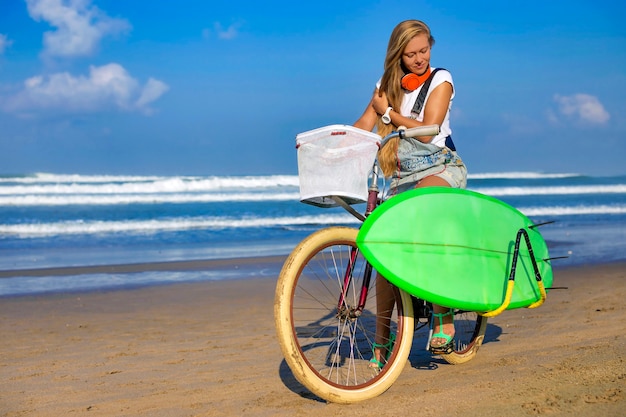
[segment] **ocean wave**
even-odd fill
[[[81,220],[44,223],[0,224],[0,237],[16,237],[20,238],[86,234],[108,234],[113,233],[136,234],[146,234],[170,231],[183,231],[197,229],[213,230],[280,227],[291,228],[304,225],[323,226],[342,224],[350,224],[357,225],[361,223],[348,213],[332,214],[274,217],[248,217],[244,218],[224,217],[202,217],[138,220],[108,221],[85,221]],[[558,216],[581,215],[605,215],[626,214],[626,205],[580,205],[576,206],[524,207],[518,209],[527,216]]]
[[[0,206],[61,206],[88,205],[165,204],[282,201],[299,201],[299,178],[294,175],[243,176],[173,176],[169,177],[159,176],[64,175],[40,173],[30,176],[0,178]],[[470,184],[470,189],[494,197],[517,196],[580,195],[603,194],[626,194],[626,184],[623,177],[616,177],[603,184],[560,185],[559,179],[579,174],[547,174],[531,172],[502,172],[504,173],[475,174],[469,178],[520,178],[519,185],[507,183],[502,186],[471,186],[479,183]],[[552,185],[533,185],[521,178],[549,178],[557,178]]]
[[[70,174],[37,173],[30,175],[8,176],[0,176],[0,183],[94,183],[117,182],[128,182],[151,181],[170,178],[163,176],[140,176],[118,175],[92,175]]]
[[[46,206],[107,205],[146,204],[171,204],[204,203],[293,201],[299,201],[300,196],[298,191],[278,190],[255,191],[249,192],[214,192],[176,193],[172,192],[154,193],[133,193],[129,191],[125,193],[116,193],[96,192],[89,194],[75,194],[63,192],[57,193],[50,192],[39,194],[0,194],[0,206],[12,207],[21,206]],[[470,188],[474,191],[494,197],[512,196],[557,195],[622,194],[626,194],[626,184],[618,184],[614,185],[570,186],[522,187],[500,187]],[[294,189],[294,187],[287,187],[287,189]]]
[[[573,173],[553,173],[531,172],[495,172],[493,173],[484,173],[468,174],[468,179],[559,179],[577,177],[581,177],[581,174]]]
[[[210,217],[162,219],[156,219],[137,221],[133,220],[119,221],[64,221],[51,223],[0,225],[0,236],[27,237],[44,237],[64,235],[124,233],[152,233],[168,231],[181,231],[197,229],[222,229],[261,228],[302,225],[360,224],[351,214],[340,214],[305,216],[296,216],[265,218],[242,218]]]
[[[613,185],[588,185],[566,186],[553,186],[531,187],[480,187],[472,188],[472,190],[480,193],[495,197],[500,196],[556,195],[598,194],[622,194],[626,193],[626,184],[617,184]]]
[[[74,175],[38,174],[31,177],[6,177],[0,178],[0,184],[5,183],[0,188],[0,194],[72,194],[76,193],[95,194],[128,193],[195,192],[211,191],[227,189],[251,189],[258,188],[262,189],[276,187],[299,186],[298,176],[288,175],[248,176],[211,176],[205,177],[183,176],[168,177],[146,176],[96,176]]]
[[[559,206],[518,208],[518,210],[528,217],[535,216],[557,216],[580,215],[605,215],[626,214],[626,206],[620,205],[599,205],[595,206],[580,205],[576,206]]]
[[[298,185],[298,175],[239,176],[167,176],[145,175],[95,175],[36,173],[31,175],[5,176],[0,176],[0,183],[29,184],[99,184],[150,183],[157,183],[175,181],[189,182],[206,181],[214,185],[232,187],[230,186],[242,187],[271,186],[276,180],[279,184]],[[468,179],[557,179],[577,177],[581,177],[581,174],[573,173],[514,172],[493,172],[489,173],[473,173],[468,175]]]
[[[244,202],[283,201],[299,201],[300,195],[296,192],[290,193],[215,193],[193,194],[153,194],[131,195],[46,195],[4,196],[0,197],[0,206],[58,206],[81,205],[92,205],[96,206],[109,205],[148,204],[170,204],[203,203]]]

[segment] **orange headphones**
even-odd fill
[[[431,73],[430,66],[424,74],[420,75],[410,72],[404,75],[401,80],[401,86],[406,90],[410,91],[414,91],[418,88],[427,80]]]

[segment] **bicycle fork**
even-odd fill
[[[342,289],[337,306],[338,316],[348,320],[354,320],[361,316],[361,315],[364,310],[367,297],[373,269],[369,263],[366,263],[364,272],[363,281],[359,293],[358,304],[350,307],[346,301],[347,294],[353,282],[354,270],[359,250],[356,247],[351,249],[349,264],[343,278]]]

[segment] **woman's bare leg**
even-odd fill
[[[377,310],[376,325],[375,343],[379,345],[385,345],[389,343],[390,337],[390,321],[395,302],[392,284],[379,274],[377,274],[375,286],[376,292],[376,306]],[[376,347],[374,350],[374,359],[384,365],[384,361],[387,351],[385,348]],[[371,366],[378,366],[374,362]]]
[[[455,330],[453,320],[453,316],[448,314],[441,317],[443,324],[443,329],[441,329],[439,318],[435,316],[433,327],[433,335],[442,332],[451,338],[455,335]],[[448,344],[450,340],[442,337],[433,337],[430,342],[430,347],[435,348],[442,347]],[[451,310],[449,308],[433,304],[433,313],[438,314],[444,314],[449,312]]]
[[[450,187],[450,184],[445,180],[436,176],[430,176],[421,180],[416,187],[417,188],[437,186],[444,187]],[[443,328],[443,333],[452,337],[455,332],[452,315],[442,316]],[[440,337],[435,337],[431,339],[430,345],[435,348],[443,346],[449,343],[447,339]],[[433,304],[433,313],[439,314],[447,313],[451,310],[445,307]],[[442,331],[439,320],[435,318],[433,326],[433,334],[436,334]]]
[[[377,274],[376,284],[377,302],[377,313],[375,343],[379,345],[384,345],[388,343],[390,339],[390,319],[394,304],[393,286],[383,277]],[[416,188],[435,186],[450,187],[449,183],[443,179],[435,176],[430,176],[423,179],[417,184]],[[443,332],[450,336],[454,335],[454,326],[452,316],[448,315],[443,317]],[[376,347],[374,350],[374,359],[380,363],[384,363],[384,359],[387,352],[385,348]],[[436,346],[445,345],[448,340],[441,338],[433,338],[431,341],[431,346]],[[433,309],[435,313],[446,313],[450,309],[437,305],[433,305]],[[432,333],[436,333],[440,331],[440,326],[437,320]],[[373,363],[372,366],[379,366]]]

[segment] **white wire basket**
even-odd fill
[[[374,163],[381,139],[377,134],[347,125],[332,125],[301,133],[296,136],[300,190],[300,198],[302,202],[322,207],[332,207],[337,205],[331,196],[340,196],[349,204],[357,204],[367,201],[368,187],[368,177]]]

